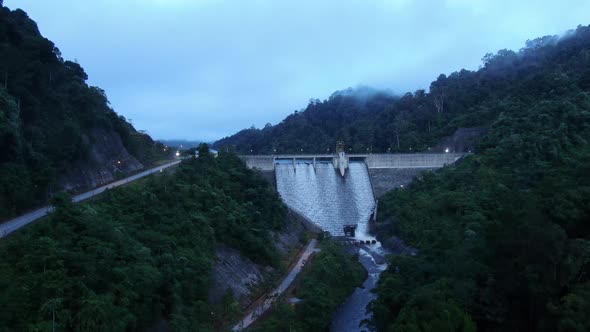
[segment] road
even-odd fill
[[[182,161],[178,160],[136,174],[118,181],[99,187],[87,192],[72,197],[72,202],[79,202],[100,194],[104,192],[105,190],[123,185],[154,173],[159,172],[165,169],[179,164]],[[1,238],[31,223],[53,211],[53,207],[49,206],[46,206],[0,224],[0,238]]]
[[[259,317],[271,307],[273,303],[280,295],[284,293],[294,280],[296,276],[300,273],[304,264],[315,250],[317,243],[317,239],[312,239],[307,246],[304,252],[301,256],[298,261],[289,272],[278,287],[273,291],[261,305],[257,307],[232,328],[232,331],[242,331],[251,325]]]

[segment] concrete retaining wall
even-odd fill
[[[425,153],[416,153],[414,154],[371,154],[366,157],[365,161],[369,169],[388,168],[437,168],[452,164],[464,155],[459,153],[439,153],[435,154]]]
[[[260,156],[252,155],[249,156],[240,156],[240,158],[246,162],[247,167],[252,168],[256,168],[263,171],[274,171],[274,157],[270,155],[258,155]]]
[[[369,169],[369,174],[373,188],[374,195],[376,199],[381,198],[384,194],[393,189],[408,185],[415,177],[420,175],[423,172],[435,170],[435,168],[375,168],[373,169]]]

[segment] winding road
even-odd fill
[[[315,250],[317,243],[317,239],[312,239],[306,247],[304,252],[297,262],[285,277],[281,283],[267,298],[264,302],[253,310],[247,315],[237,324],[232,329],[232,331],[242,331],[251,325],[258,318],[271,307],[281,294],[283,294],[292,283],[303,268],[304,262],[308,260],[311,255]]]
[[[105,190],[120,186],[144,177],[154,173],[159,172],[165,169],[176,165],[180,163],[180,159],[175,161],[141,172],[129,177],[122,179],[94,189],[90,191],[72,197],[72,202],[79,202],[100,194],[104,192]],[[43,207],[0,224],[0,238],[4,237],[13,232],[45,216],[53,211],[53,207],[49,206],[45,206]]]

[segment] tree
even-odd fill
[[[409,126],[408,116],[408,112],[406,111],[399,111],[396,115],[394,121],[393,128],[394,126],[395,139],[397,146],[398,151],[401,150],[400,135],[401,137],[402,133],[406,131],[406,130]]]
[[[55,332],[56,330],[56,314],[55,316],[56,310],[57,310],[61,309],[63,305],[63,298],[52,298],[45,302],[41,307],[41,311],[50,314],[52,318],[52,331]]]

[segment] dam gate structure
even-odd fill
[[[304,162],[312,164],[315,167],[319,161],[330,161],[334,166],[334,168],[339,170],[342,176],[344,171],[348,168],[350,161],[361,161],[365,163],[368,169],[409,169],[407,168],[428,169],[439,168],[444,166],[453,164],[464,156],[464,153],[419,153],[397,154],[345,154],[343,151],[336,154],[306,154],[266,155],[241,155],[240,158],[245,161],[246,165],[250,168],[254,168],[264,171],[274,171],[278,161],[291,161],[294,166],[298,162]]]
[[[350,162],[362,162],[368,171],[375,198],[378,199],[391,189],[405,186],[415,177],[424,171],[437,169],[455,163],[466,155],[465,153],[418,153],[396,154],[345,154],[342,150],[335,154],[296,154],[274,155],[241,155],[240,157],[250,169],[258,169],[264,173],[275,172],[277,165],[290,164],[295,171],[299,163],[312,165],[315,172],[320,164],[331,164],[343,178],[346,172],[350,167]]]
[[[364,240],[372,239],[368,231],[368,222],[376,219],[378,199],[389,190],[396,188],[402,188],[422,172],[432,170],[453,164],[462,158],[465,154],[451,153],[378,154],[346,154],[341,151],[335,154],[244,155],[240,156],[249,168],[260,170],[266,177],[274,179],[277,191],[290,209],[306,217],[323,230],[335,236],[346,236]]]

